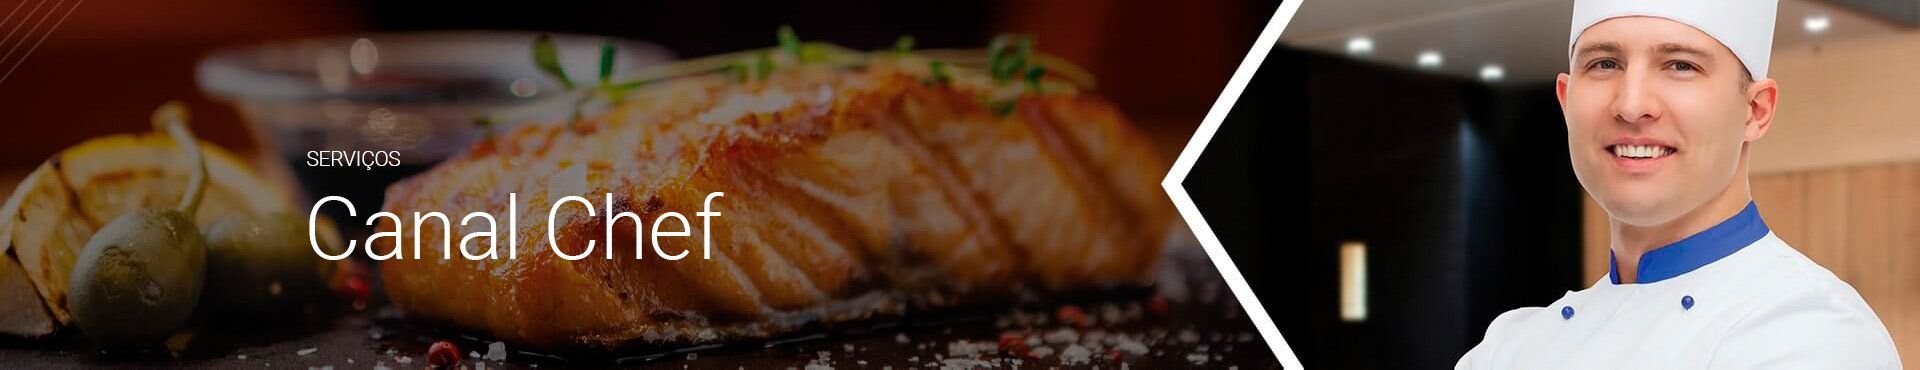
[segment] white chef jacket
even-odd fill
[[[1707,230],[1645,254],[1638,267],[1640,283],[1619,284],[1616,263],[1608,275],[1586,290],[1569,292],[1550,306],[1521,308],[1501,314],[1488,328],[1483,341],[1458,360],[1455,369],[1899,369],[1898,354],[1882,322],[1853,288],[1770,233],[1751,202],[1741,213]]]

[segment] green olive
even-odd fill
[[[208,233],[208,270],[207,301],[212,307],[226,312],[252,316],[286,313],[300,304],[325,295],[327,278],[333,274],[333,265],[317,255],[309,244],[306,220],[286,214],[273,214],[256,217],[235,215],[222,219]]]
[[[115,348],[131,348],[151,345],[165,339],[189,318],[201,293],[206,260],[205,243],[196,227],[184,213],[163,209],[150,209],[131,212],[116,219],[100,230],[91,238],[75,264],[68,289],[68,304],[78,327],[98,344]]]
[[[174,100],[164,105],[152,115],[155,128],[172,136],[194,168],[186,189],[175,209],[138,209],[122,215],[95,232],[77,258],[69,279],[67,303],[74,323],[97,344],[114,349],[132,349],[152,346],[167,338],[183,325],[193,312],[202,291],[206,266],[206,243],[192,218],[205,192],[206,168],[198,142],[185,127],[186,115],[184,104]]]

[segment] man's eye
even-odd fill
[[[1698,66],[1690,62],[1681,61],[1669,62],[1669,66],[1675,70],[1680,71],[1689,72],[1698,71]]]
[[[1592,65],[1593,68],[1606,69],[1618,69],[1618,64],[1615,60],[1602,59],[1604,60],[1595,61]]]

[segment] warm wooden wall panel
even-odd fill
[[[1781,238],[1852,285],[1867,300],[1894,337],[1904,363],[1920,363],[1920,161],[1766,173],[1750,177],[1753,196],[1768,226]],[[1594,282],[1606,273],[1609,239],[1606,214],[1588,198],[1583,228],[1586,283]]]
[[[1832,40],[1773,49],[1769,77],[1776,80],[1780,89],[1778,109],[1772,125],[1765,137],[1754,145],[1750,165],[1754,174],[1837,168],[1862,164],[1920,161],[1920,147],[1914,138],[1920,138],[1920,124],[1915,123],[1913,102],[1920,101],[1920,70],[1913,61],[1920,60],[1920,31],[1906,31],[1887,36]]]

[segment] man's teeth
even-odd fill
[[[1659,158],[1671,154],[1673,150],[1667,147],[1654,145],[1616,145],[1611,148],[1616,156],[1631,158]]]

